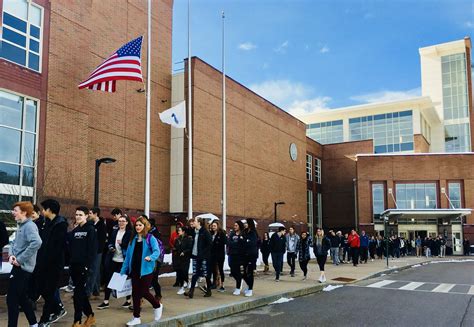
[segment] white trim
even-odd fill
[[[442,152],[438,153],[391,153],[371,154],[356,154],[355,157],[367,157],[386,156],[423,156],[444,155],[470,155],[474,155],[474,152]]]
[[[25,186],[22,187],[20,193],[20,186],[18,185],[6,184],[0,183],[0,194],[15,195],[19,195],[33,197],[34,191],[33,187]]]

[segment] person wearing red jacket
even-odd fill
[[[360,240],[359,236],[356,231],[353,228],[351,231],[351,235],[349,235],[348,240],[351,250],[353,265],[354,266],[358,266],[359,256]]]

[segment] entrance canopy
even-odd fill
[[[380,215],[380,219],[388,218],[389,220],[414,218],[421,219],[454,219],[471,214],[472,209],[459,208],[461,209],[387,209]]]

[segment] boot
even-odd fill
[[[88,327],[96,325],[96,320],[94,315],[92,314],[88,316],[83,325],[84,327]]]
[[[194,294],[194,287],[193,287],[189,289],[190,290],[186,292],[183,294],[191,299],[193,298]]]

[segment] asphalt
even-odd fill
[[[286,303],[270,305],[198,325],[203,327],[220,326],[327,326],[335,327],[340,326],[453,326],[474,327],[474,262],[454,262],[450,263],[434,263],[423,265],[373,278],[363,280],[353,284],[347,285],[329,292],[322,292],[298,298]],[[413,282],[417,282],[418,287],[413,290],[405,290],[401,288]],[[443,285],[447,285],[448,293],[443,293]],[[388,283],[380,288],[375,286]]]

